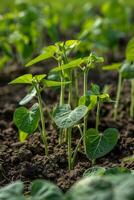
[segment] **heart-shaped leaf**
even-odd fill
[[[63,195],[59,188],[55,185],[47,181],[39,180],[37,180],[32,183],[31,192],[31,200],[63,200]]]
[[[37,103],[36,104],[35,103],[29,111],[27,108],[23,107],[21,107],[17,109],[16,110],[14,114],[13,120],[18,129],[24,132],[29,134],[33,133],[36,129],[37,128],[40,117],[39,107]]]
[[[67,128],[71,127],[77,123],[77,122],[85,116],[88,111],[88,109],[85,105],[79,106],[73,110],[72,111],[70,105],[66,104],[62,106],[59,106],[55,111],[53,116],[54,118],[55,123],[56,123],[59,128]]]
[[[89,159],[93,160],[103,156],[110,152],[114,147],[116,144],[118,140],[119,134],[118,130],[114,128],[109,128],[104,131],[104,133],[100,133],[95,129],[92,128],[88,130],[87,129],[85,141],[86,150],[86,154]]]

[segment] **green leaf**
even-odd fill
[[[15,79],[8,84],[32,84],[32,80],[33,80],[32,74],[26,74],[24,75],[23,75]]]
[[[88,110],[91,110],[96,106],[97,102],[97,96],[93,95],[90,95],[90,104],[88,106]]]
[[[42,79],[46,77],[46,74],[36,75],[33,77],[32,74],[27,74],[23,75],[15,79],[8,84],[32,84],[32,83],[34,79],[38,82],[41,82]]]
[[[102,57],[97,56],[94,52],[91,52],[88,58],[88,62],[93,63],[100,63],[104,62],[104,58]]]
[[[63,195],[60,189],[55,185],[47,181],[39,180],[37,180],[32,183],[31,192],[31,200],[63,200]]]
[[[87,176],[99,176],[97,175],[101,176],[104,175],[104,174],[106,170],[104,167],[95,166],[93,167],[92,167],[86,170],[83,175],[84,177]]]
[[[53,116],[54,118],[54,120],[56,124],[59,128],[68,128],[73,126],[81,119],[85,116],[88,111],[88,108],[87,107],[82,105],[83,106],[79,106],[73,110],[72,111],[70,105],[66,104],[62,106],[59,106],[55,111]]]
[[[130,62],[134,61],[134,36],[128,43],[126,50],[126,58],[128,62]]]
[[[121,70],[120,71],[122,75],[122,78],[127,79],[133,79],[134,77],[134,64],[131,64],[127,62],[123,64]]]
[[[34,97],[36,96],[36,92],[37,93],[35,88],[34,88],[30,91],[31,92],[27,94],[19,103],[20,105],[24,105],[31,101],[33,98]]]
[[[95,95],[99,95],[100,93],[100,89],[99,85],[95,84],[91,84],[91,94]]]
[[[71,61],[68,63],[64,65],[57,67],[53,68],[51,71],[51,72],[55,72],[69,69],[73,69],[80,66],[80,64],[84,63],[83,62],[83,59],[80,58],[72,61]]]
[[[26,64],[26,67],[28,67],[41,61],[45,60],[49,58],[52,58],[53,57],[55,52],[56,52],[57,48],[53,45],[49,46],[45,48],[44,49],[43,53],[32,60]]]
[[[19,131],[19,140],[20,142],[24,142],[28,136],[28,134],[20,130]]]
[[[103,66],[102,69],[105,70],[109,70],[107,71],[113,70],[117,70],[118,72],[121,67],[122,63],[112,63],[114,64]]]
[[[110,101],[110,97],[109,94],[106,93],[98,95],[99,98],[101,102],[106,102]]]
[[[34,78],[38,81],[36,82],[41,82],[46,76],[46,74],[41,74],[39,75],[35,75]]]
[[[79,45],[80,43],[80,41],[78,40],[69,40],[65,42],[65,47],[72,49],[73,48]]]
[[[0,188],[0,200],[25,200],[23,193],[23,189],[24,187],[22,182],[18,181],[17,182],[10,184],[2,188]]]
[[[23,107],[17,108],[14,114],[13,119],[14,122],[18,129],[26,133],[30,134],[34,132],[37,128],[40,118],[39,106],[37,103],[33,105],[29,111],[27,108]]]
[[[48,80],[43,80],[43,83],[45,87],[55,87],[64,85],[72,83],[70,81],[68,82],[60,82]]]
[[[119,133],[117,129],[113,128],[109,128],[104,131],[104,133],[99,133],[96,129],[90,128],[86,133],[85,143],[86,145],[86,154],[89,159],[93,160],[103,156],[110,152],[114,147],[117,143],[119,135]]]
[[[114,175],[125,174],[128,173],[126,174],[131,173],[131,170],[128,169],[124,167],[115,167],[107,169],[106,168],[104,175]]]
[[[95,176],[85,177],[81,180],[75,183],[71,188],[66,194],[66,200],[133,200],[134,198],[134,176],[133,176],[130,174],[123,174],[125,175],[121,175],[103,176]]]
[[[96,106],[97,102],[97,96],[95,95],[88,95],[88,94],[85,96],[81,96],[79,100],[79,104],[78,102],[79,105],[84,105],[88,107],[88,110],[91,110]]]

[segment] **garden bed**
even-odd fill
[[[18,72],[11,71],[10,74],[4,73],[0,75],[0,119],[0,185],[6,185],[6,184],[19,179],[25,182],[26,189],[29,184],[32,181],[39,178],[54,181],[64,192],[77,180],[81,178],[85,170],[91,167],[91,163],[82,152],[78,152],[75,168],[69,172],[68,169],[66,148],[66,144],[58,145],[58,131],[52,125],[48,116],[46,114],[46,126],[48,135],[49,149],[49,157],[45,156],[44,149],[39,132],[37,132],[32,135],[24,142],[20,143],[18,139],[18,132],[12,120],[14,111],[18,104],[19,100],[23,97],[26,92],[27,88],[20,86],[13,87],[8,85],[8,82],[15,77],[16,77],[23,72],[18,70]],[[134,127],[133,120],[129,118],[130,94],[130,90],[129,83],[126,83],[122,91],[123,99],[121,99],[118,118],[115,122],[112,117],[113,113],[113,103],[108,103],[102,106],[101,115],[101,123],[100,130],[104,130],[109,127],[114,127],[118,129],[120,134],[120,138],[115,148],[108,154],[104,157],[97,159],[95,165],[107,167],[120,166],[124,166],[134,170],[134,163],[122,163],[122,159],[133,154],[134,149],[133,145],[134,141]],[[98,71],[92,71],[91,81],[103,85],[110,82],[111,86],[110,92],[114,97],[116,92],[115,83],[117,78],[117,74],[112,72],[106,72],[102,74]],[[51,108],[52,103],[56,102],[57,96],[57,92],[48,90],[42,95],[46,100],[47,105]],[[95,117],[93,112],[88,119],[88,127],[94,127],[95,123]],[[76,131],[73,135],[73,146],[77,145],[79,135]]]

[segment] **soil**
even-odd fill
[[[13,113],[18,104],[19,100],[26,94],[27,87],[17,86],[9,86],[7,83],[12,79],[20,74],[25,73],[24,69],[18,70],[7,70],[8,72],[4,72],[0,74],[0,186],[2,186],[18,179],[24,181],[26,188],[28,187],[30,182],[39,178],[49,180],[56,183],[65,192],[74,182],[82,177],[85,170],[91,167],[91,162],[87,159],[85,155],[79,152],[77,158],[75,168],[69,172],[67,168],[68,164],[67,163],[66,144],[58,145],[58,132],[50,123],[50,119],[46,115],[46,123],[49,145],[49,158],[44,155],[44,148],[38,131],[34,134],[29,136],[29,138],[21,144],[18,139],[18,133],[17,129],[13,123]],[[122,164],[122,160],[124,157],[132,155],[134,151],[134,120],[129,118],[130,94],[130,87],[129,83],[126,83],[123,89],[118,118],[115,122],[112,117],[113,113],[113,103],[102,105],[101,122],[100,130],[104,130],[109,127],[117,127],[120,133],[120,137],[117,145],[109,154],[97,160],[96,165],[107,167],[120,166],[124,166],[134,170],[134,163],[126,163]],[[92,81],[99,83],[102,85],[111,83],[111,95],[115,98],[115,87],[117,79],[117,74],[108,72],[103,74],[98,71],[92,72]],[[47,90],[42,96],[47,99],[47,105],[51,107],[52,103],[56,101],[57,97],[57,91]],[[93,113],[89,116],[88,125],[90,127],[94,127],[95,117]],[[73,138],[73,145],[77,144],[78,133],[74,133],[77,137]]]

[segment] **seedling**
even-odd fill
[[[78,145],[76,148],[73,153],[71,145],[72,141],[72,130],[77,123],[78,126],[78,123],[86,114],[88,110],[88,108],[86,106],[82,105],[77,107],[73,110],[72,111],[70,105],[66,104],[65,105],[58,107],[55,111],[53,115],[54,116],[54,120],[58,127],[64,129],[68,129],[67,135],[68,149],[68,163],[69,169],[70,171],[73,167],[75,159],[76,152],[78,149]],[[80,140],[81,142],[81,139]]]
[[[97,104],[96,119],[96,124],[95,128],[91,128],[86,131],[85,136],[85,149],[87,157],[92,160],[93,165],[95,160],[96,159],[105,155],[111,151],[116,144],[118,140],[119,134],[118,130],[114,128],[109,128],[104,131],[104,133],[100,133],[99,131],[100,117],[100,113],[101,103],[104,102],[109,102],[110,100],[110,98],[108,94],[106,93],[100,93],[100,89],[98,85],[93,85],[92,83],[91,88],[90,95],[93,96],[94,96],[94,104]]]
[[[69,63],[68,55],[72,49],[79,45],[79,41],[77,40],[69,40],[65,42],[59,42],[44,48],[43,51],[43,53],[29,62],[26,66],[27,67],[28,67],[41,61],[52,58],[55,59],[59,68],[62,65]],[[64,85],[61,85],[60,100],[60,105],[64,105],[65,87]],[[72,81],[72,75],[71,73],[67,74],[65,74],[64,70],[61,70],[60,73],[60,79],[62,83],[65,79],[65,75],[71,76],[70,77],[70,81]],[[69,89],[69,101],[71,101],[71,98],[72,84],[70,84]],[[73,66],[76,65],[78,65],[81,61],[79,58],[75,63],[73,60]],[[71,62],[70,64],[72,64]]]
[[[33,105],[29,111],[25,106],[17,108],[14,114],[13,120],[19,131],[20,135],[20,139],[23,140],[27,137],[27,135],[34,133],[36,131],[37,127],[40,129],[41,133],[42,140],[44,144],[45,152],[46,155],[48,155],[48,149],[47,134],[45,126],[45,121],[44,117],[42,100],[41,96],[41,92],[44,86],[45,87],[49,87],[65,85],[67,83],[63,82],[57,82],[44,79],[46,78],[46,74],[38,75],[33,76],[32,74],[26,74],[24,75],[19,77],[10,82],[10,84],[27,84],[31,85],[32,89],[30,93],[20,101],[20,105],[24,105],[30,101],[33,97],[37,96],[38,102]],[[39,125],[39,121],[41,121],[41,128]]]
[[[80,68],[82,70],[84,78],[84,83],[83,94],[83,98],[82,96],[83,101],[85,101],[84,98],[86,97],[87,91],[87,86],[88,74],[89,70],[90,70],[95,67],[95,63],[99,63],[103,62],[103,58],[101,57],[96,56],[94,53],[92,53],[89,55],[90,56],[79,60],[73,61],[72,62],[72,63],[61,66],[59,68],[57,67],[52,70],[53,71],[69,70],[71,71],[77,69],[75,68]],[[84,132],[86,132],[87,117],[85,115],[84,122],[84,130],[85,128]],[[70,101],[69,102],[70,104]]]
[[[77,45],[78,47],[79,41],[77,40],[69,40],[65,42],[59,42],[45,48],[44,47],[43,53],[34,59],[29,62],[26,66],[27,67],[28,67],[41,61],[44,60],[51,58],[55,59],[57,61],[58,67],[57,66],[58,70],[61,66],[62,64],[63,66],[65,65],[74,67],[78,65],[82,62],[82,59],[77,59],[70,62],[69,63],[68,55],[72,49],[74,49]],[[71,104],[72,100],[72,83],[73,75],[71,71],[66,71],[66,74],[63,68],[62,70],[61,68],[60,72],[59,76],[60,76],[61,83],[65,81],[66,79],[66,78],[70,80],[69,90],[68,97],[68,103]],[[65,85],[61,84],[60,95],[60,103],[59,101],[60,106],[64,105],[65,93]],[[59,136],[59,143],[62,143],[63,139],[63,132],[61,128]],[[77,85],[76,86],[77,88]]]
[[[86,110],[85,114],[83,115],[84,119],[83,132],[82,134],[82,129],[81,131],[80,126],[78,126],[80,130],[82,139],[83,139],[85,145],[85,137],[87,129],[87,115],[88,111],[92,109],[95,105],[96,103],[93,95],[91,98],[91,101],[87,107],[86,103],[87,87],[87,85],[88,71],[96,66],[94,66],[94,63],[103,62],[103,58],[99,57],[98,58],[95,54],[91,53],[89,57],[81,60],[81,63],[78,65],[67,64],[53,69],[52,71],[69,70],[71,71],[77,68],[78,67],[83,71],[84,77],[84,94],[82,98],[81,96],[79,103],[80,101],[80,106],[85,106]],[[54,115],[54,119],[56,123],[59,127],[60,128],[68,128],[68,158],[69,168],[70,170],[73,166],[71,163],[74,163],[74,159],[72,159],[71,158],[72,155],[71,150],[71,138],[72,132],[71,134],[72,128],[71,121],[73,124],[73,126],[76,122],[71,116],[71,120],[69,120],[69,125],[64,127],[63,122],[65,123],[65,121],[62,121],[59,115],[59,114]],[[66,116],[66,113],[68,113],[68,109],[67,111],[65,106],[65,108],[60,107],[61,110],[56,111],[56,113],[62,113],[61,116],[64,115],[61,111],[65,110],[64,111]],[[61,125],[56,121],[58,121],[63,124]],[[76,108],[75,108],[74,112],[78,109]],[[82,64],[85,66],[83,66],[79,65]],[[68,119],[66,119],[67,121],[68,123]],[[78,149],[78,147],[75,148]],[[74,62],[76,62],[75,60]],[[70,161],[72,160],[72,162]],[[79,110],[79,107],[78,108]]]
[[[117,118],[119,104],[121,92],[122,86],[124,81],[126,80],[130,80],[131,82],[131,98],[130,113],[130,117],[134,118],[134,79],[134,63],[133,65],[134,59],[134,53],[133,55],[134,47],[134,38],[132,38],[129,42],[126,48],[126,55],[125,53],[126,59],[123,64],[121,63],[115,63],[111,65],[105,66],[102,68],[105,70],[115,70],[117,71],[119,75],[118,76],[118,85],[117,89],[116,100],[114,110],[114,120],[118,119]]]

